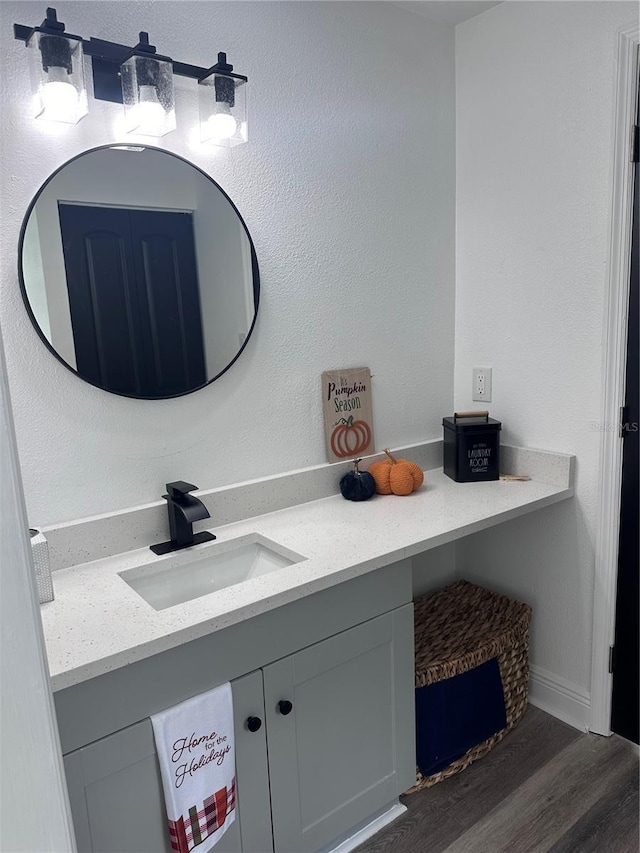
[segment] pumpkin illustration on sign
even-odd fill
[[[408,495],[420,487],[424,480],[424,474],[421,468],[415,463],[402,459],[396,459],[391,453],[389,449],[385,447],[384,451],[389,459],[376,462],[369,466],[369,471],[375,480],[377,493],[384,495]]]
[[[342,458],[353,457],[364,452],[369,446],[371,439],[371,431],[369,426],[365,421],[359,420],[354,422],[352,415],[348,419],[342,418],[335,424],[331,436],[331,448],[336,457]]]

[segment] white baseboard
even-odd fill
[[[540,667],[531,665],[530,669],[529,700],[531,704],[552,715],[573,727],[582,731],[589,731],[591,705],[589,693],[583,688],[563,678]]]
[[[346,839],[336,847],[332,849],[331,853],[349,853],[369,839],[386,826],[406,811],[407,807],[397,801],[387,810],[351,836]]]

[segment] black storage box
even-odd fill
[[[499,433],[501,429],[501,422],[490,418],[487,412],[464,412],[443,418],[444,436],[444,473],[457,482],[483,482],[499,479]]]

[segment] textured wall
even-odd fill
[[[250,80],[250,143],[231,152],[206,153],[195,139],[195,82],[178,80],[177,118],[181,129],[163,139],[164,146],[193,160],[219,182],[238,206],[254,239],[262,274],[262,302],[256,331],[241,359],[224,377],[203,391],[172,401],[133,401],[108,394],[81,382],[53,359],[31,328],[18,291],[16,247],[23,214],[34,193],[53,169],[82,150],[117,139],[120,107],[92,101],[90,115],[73,127],[36,122],[28,113],[28,73],[24,46],[12,39],[11,23],[40,23],[44,7],[39,3],[0,3],[2,102],[2,200],[0,313],[30,522],[44,525],[158,499],[167,480],[186,479],[206,488],[324,462],[319,372],[334,367],[369,365],[374,375],[374,416],[378,446],[402,444],[440,436],[440,417],[452,409],[454,274],[454,70],[453,32],[384,3],[64,2],[56,5],[70,32],[130,43],[146,28],[158,49],[183,61],[206,65],[222,50]]]
[[[455,408],[470,408],[472,366],[493,366],[492,414],[503,421],[505,442],[577,454],[577,499],[467,539],[457,545],[457,571],[526,598],[535,608],[532,662],[588,690],[590,681],[594,549],[598,495],[599,432],[593,427],[601,417],[603,321],[609,231],[617,30],[638,20],[635,3],[503,3],[456,28],[457,143]]]

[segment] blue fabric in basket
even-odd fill
[[[417,764],[423,776],[428,776],[443,770],[473,747],[481,743],[506,727],[506,714],[503,687],[497,659],[495,658],[466,672],[415,690]]]

